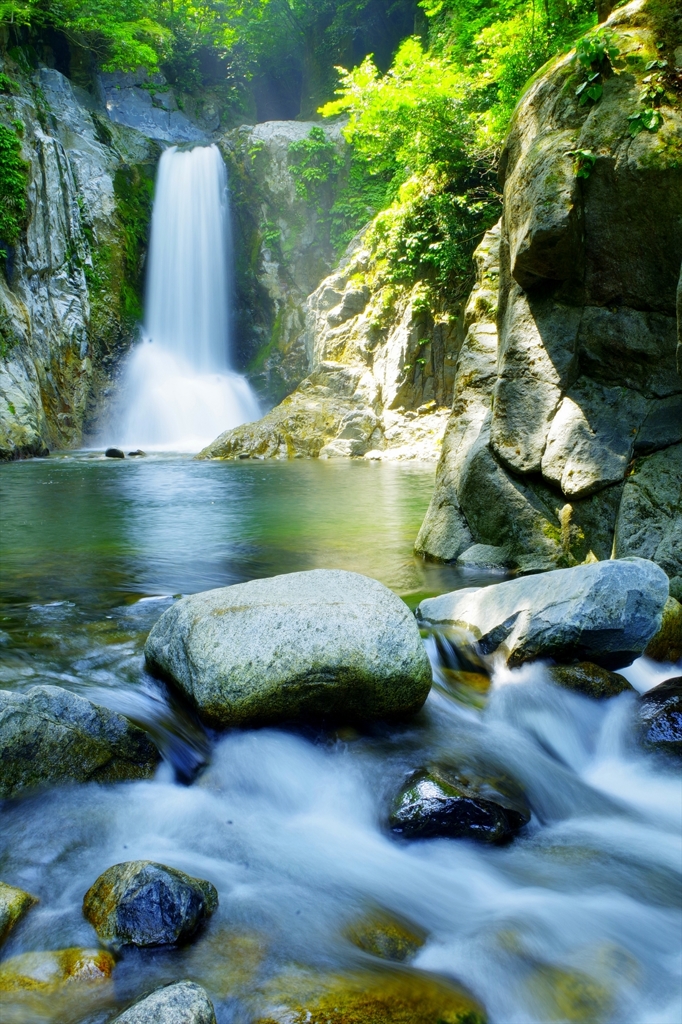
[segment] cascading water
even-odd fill
[[[232,246],[226,169],[218,148],[214,145],[181,152],[175,146],[165,151],[159,164],[153,213],[147,282],[146,311],[143,339],[132,354],[126,367],[116,434],[125,447],[196,452],[223,431],[259,417],[258,403],[246,380],[230,369]]]

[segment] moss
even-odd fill
[[[0,881],[0,945],[2,944],[21,917],[37,902],[37,898],[22,890],[6,884]]]
[[[19,238],[26,221],[28,202],[27,194],[28,184],[28,165],[21,157],[21,142],[16,126],[9,128],[0,123],[0,256],[4,259],[7,254],[2,244],[13,245]]]
[[[353,944],[364,951],[382,959],[400,962],[411,960],[424,943],[426,935],[420,928],[383,911],[377,910],[354,922],[347,928],[345,934]]]
[[[138,320],[142,314],[143,259],[148,241],[154,190],[154,170],[149,164],[119,167],[114,178],[114,189],[117,201],[117,208],[122,227],[122,237],[124,273],[121,291],[122,314],[126,319]]]
[[[26,953],[6,960],[0,966],[0,994],[21,991],[30,991],[47,994],[58,992],[64,985],[76,983],[85,984],[102,983],[110,978],[115,962],[111,954],[102,950],[87,950],[76,948],[54,951]]]

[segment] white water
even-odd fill
[[[106,438],[126,448],[153,450],[195,451],[209,443],[223,431],[259,417],[258,403],[246,380],[230,369],[232,253],[227,175],[219,149],[215,145],[182,151],[174,147],[165,151],[159,164],[152,220],[143,339],[130,356],[125,369],[114,436]]]

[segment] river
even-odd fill
[[[357,732],[274,729],[208,734],[144,672],[142,648],[147,632],[175,596],[280,573],[320,567],[356,570],[383,581],[413,606],[424,596],[495,580],[422,563],[410,551],[433,487],[433,466],[339,462],[203,463],[171,455],[116,462],[84,452],[1,467],[0,686],[21,691],[39,682],[65,686],[128,714],[148,727],[165,755],[153,781],[104,786],[65,786],[6,803],[1,811],[0,878],[41,898],[2,949],[2,959],[25,951],[96,944],[95,934],[80,912],[83,894],[102,871],[119,861],[149,858],[213,881],[221,904],[205,932],[187,950],[126,951],[115,968],[113,985],[87,1000],[68,991],[58,1006],[51,1000],[5,1007],[3,1021],[105,1024],[134,997],[166,981],[190,977],[207,987],[220,1024],[250,1024],[264,984],[292,965],[324,971],[386,970],[347,941],[347,928],[371,907],[402,916],[427,935],[406,977],[428,972],[462,983],[485,1005],[490,1024],[580,1021],[608,1024],[672,1024],[682,1018],[680,957],[682,795],[678,773],[637,748],[632,732],[633,695],[598,703],[551,685],[538,665],[496,674],[487,698],[471,702],[436,686],[422,712],[408,725]],[[508,847],[486,847],[456,840],[400,841],[385,826],[388,803],[409,771],[442,758],[475,760],[521,784],[533,811],[532,821]],[[640,690],[666,674],[641,661],[626,673]]]

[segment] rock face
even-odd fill
[[[682,659],[682,605],[671,596],[664,609],[660,631],[652,639],[644,652],[647,657],[660,662],[676,663]]]
[[[79,444],[111,382],[118,361],[136,336],[144,249],[158,147],[136,132],[108,122],[105,109],[94,96],[78,89],[78,98],[69,80],[53,69],[42,68],[29,78],[7,57],[0,68],[12,81],[14,91],[0,94],[0,121],[14,132],[17,120],[23,124],[20,140],[23,159],[28,163],[27,219],[19,242],[10,248],[0,278],[0,460],[42,454],[50,448],[65,448]]]
[[[682,381],[677,364],[676,294],[682,257],[682,115],[678,105],[662,105],[663,127],[631,137],[628,116],[637,109],[647,62],[661,57],[645,4],[638,0],[616,11],[607,25],[622,53],[598,103],[581,107],[575,93],[581,77],[572,55],[557,61],[534,82],[517,109],[502,158],[504,209],[500,236],[489,235],[479,256],[479,277],[468,312],[468,332],[458,361],[453,410],[444,440],[435,493],[417,541],[416,551],[434,559],[533,571],[583,562],[586,558],[635,555],[655,559],[673,580],[682,576]],[[597,159],[588,177],[578,177],[575,151],[591,151]],[[495,263],[499,273],[497,296],[478,303],[478,297],[493,291]]]
[[[465,838],[488,843],[499,843],[507,841],[530,820],[530,812],[523,813],[500,802],[500,794],[472,785],[467,781],[443,777],[439,772],[428,771],[415,777],[397,798],[391,812],[389,822],[392,831],[408,839],[439,838]]]
[[[662,615],[668,596],[668,578],[654,562],[633,558],[601,562],[508,581],[481,589],[465,589],[423,601],[417,611],[418,620],[429,624],[450,626],[462,631],[462,649],[469,647],[478,654],[502,656],[511,667],[536,658],[553,658],[559,661],[571,661],[577,658],[612,667],[624,667],[642,653],[661,625]]]
[[[0,690],[0,798],[8,798],[35,787],[72,781],[91,781],[110,782],[151,777],[159,760],[159,752],[146,734],[122,716],[59,687],[37,685],[23,694]]]
[[[135,73],[104,73],[99,76],[99,84],[109,118],[112,122],[132,128],[151,139],[161,142],[180,144],[190,142],[208,142],[207,132],[180,110],[173,88],[169,88],[163,75],[159,73],[149,76],[144,68],[139,68]]]
[[[105,983],[110,979],[115,963],[113,956],[106,951],[74,948],[25,953],[3,961],[0,965],[0,994],[23,992],[33,992],[46,995],[57,993],[66,985],[77,984],[87,986]]]
[[[641,739],[644,746],[652,750],[668,753],[682,758],[682,676],[665,681],[644,694],[640,700],[640,711]]]
[[[93,926],[101,939],[120,945],[132,944],[140,947],[178,944],[190,939],[218,906],[218,892],[211,883],[187,875],[181,871],[148,861],[135,861],[115,865],[104,872],[87,892],[83,902],[83,913]]]
[[[217,1024],[213,1006],[205,990],[191,981],[183,981],[157,990],[135,1004],[114,1020],[111,1024]]]
[[[305,324],[301,339],[307,375],[291,395],[258,422],[227,431],[201,452],[199,458],[363,457],[370,459],[437,459],[451,399],[457,341],[455,326],[445,313],[435,313],[424,305],[423,285],[390,296],[391,308],[387,312],[387,288],[372,290],[366,279],[371,255],[359,235],[336,270],[319,285],[304,305]]]
[[[366,720],[401,717],[417,712],[426,699],[431,685],[431,671],[415,620],[403,602],[376,580],[345,571],[315,570],[253,581],[184,598],[167,610],[150,633],[145,649],[148,666],[173,680],[192,701],[204,721],[218,727],[253,725],[300,719]]]
[[[4,942],[15,925],[36,902],[37,898],[22,890],[0,881],[0,946]]]

